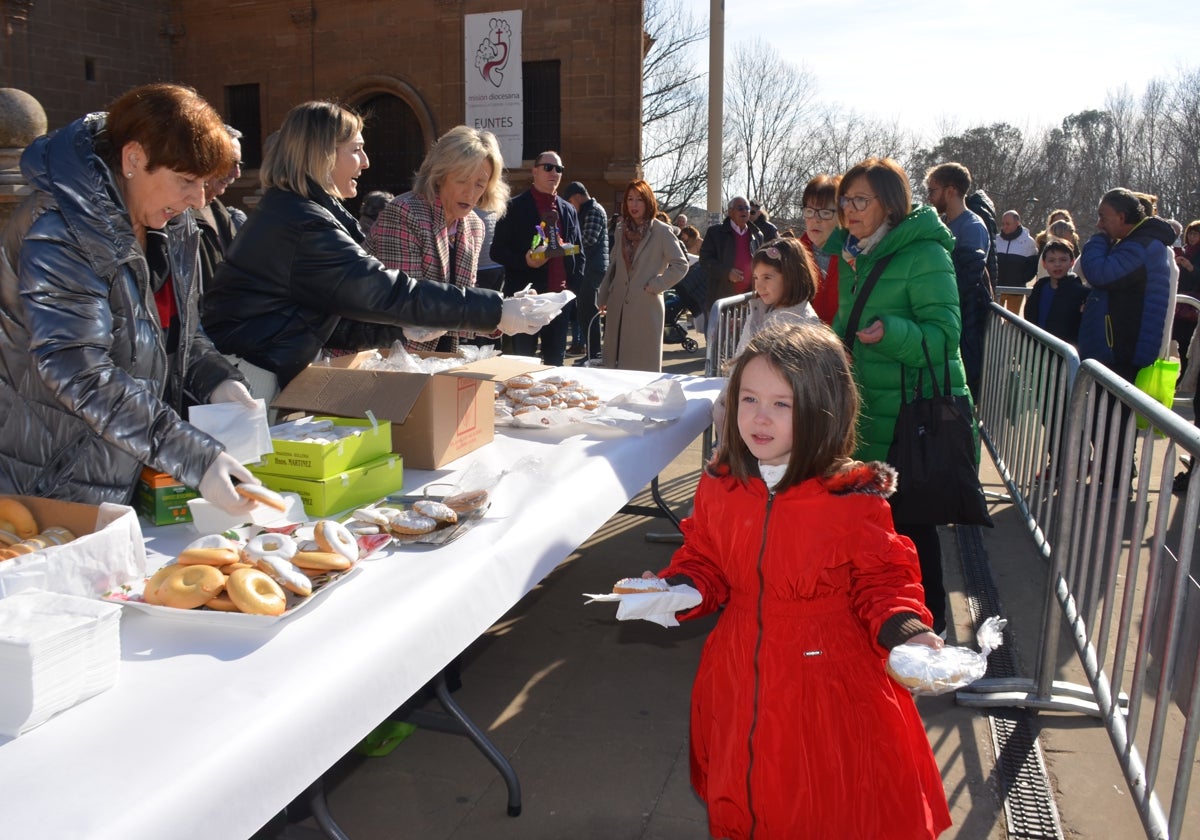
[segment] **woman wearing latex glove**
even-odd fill
[[[137,87],[118,99],[106,113],[92,113],[32,142],[22,154],[21,170],[32,191],[5,226],[0,271],[0,368],[7,372],[0,380],[0,491],[90,503],[129,503],[144,465],[194,487],[220,470],[236,475],[231,466],[213,467],[227,458],[220,442],[180,419],[184,404],[241,397],[240,374],[218,354],[199,326],[198,227],[188,209],[202,206],[204,180],[227,174],[238,159],[220,115],[192,89],[164,83]]]
[[[205,472],[197,488],[203,498],[229,514],[247,514],[256,503],[252,500],[238,494],[233,483],[235,477],[242,483],[255,484],[261,483],[244,466],[226,452],[221,452]]]
[[[395,327],[410,326],[492,333],[501,324],[502,298],[494,291],[418,280],[388,267],[362,249],[364,235],[342,201],[356,196],[358,175],[369,166],[361,132],[361,116],[332,102],[314,101],[296,106],[285,118],[273,146],[267,152],[259,173],[265,192],[252,218],[242,227],[204,295],[204,329],[219,349],[274,376],[281,388],[316,358],[324,346],[353,350],[387,346],[394,339]],[[273,395],[254,391],[255,395],[271,399]],[[524,324],[504,322],[519,330]]]

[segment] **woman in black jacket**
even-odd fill
[[[274,375],[281,388],[314,359],[340,324],[341,348],[351,335],[359,350],[388,343],[380,338],[395,334],[394,326],[410,325],[491,333],[534,332],[544,324],[521,316],[519,302],[487,289],[461,288],[434,282],[420,283],[398,271],[390,270],[360,247],[364,237],[355,219],[340,202],[357,194],[357,176],[370,165],[363,146],[361,117],[335,103],[316,101],[299,104],[288,114],[264,160],[260,177],[265,193],[254,214],[240,230],[204,298],[203,324],[218,349],[237,358],[258,396],[271,397],[272,384],[262,385],[263,373]],[[349,330],[343,319],[355,322]]]

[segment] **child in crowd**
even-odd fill
[[[1053,238],[1047,240],[1041,251],[1040,261],[1047,274],[1035,282],[1024,310],[1025,318],[1053,335],[1071,344],[1077,343],[1081,320],[1082,309],[1088,293],[1079,277],[1071,271],[1075,257],[1070,244],[1062,240]]]
[[[699,606],[678,615],[684,621],[724,609],[705,646],[691,697],[691,782],[708,807],[709,831],[717,838],[934,838],[951,824],[938,768],[911,695],[885,673],[884,660],[892,646],[908,641],[939,648],[924,601],[916,552],[910,540],[895,533],[887,500],[895,485],[895,473],[886,464],[853,462],[858,395],[841,341],[821,323],[771,326],[752,338],[732,369],[729,389],[734,407],[721,430],[719,448],[697,486],[694,515],[683,522],[685,542],[659,577],[693,584],[704,597]]]
[[[734,354],[735,358],[742,353],[752,338],[768,326],[804,322],[821,323],[811,302],[817,291],[820,274],[814,259],[799,239],[783,237],[773,240],[758,248],[752,259],[752,276],[756,297],[749,302],[749,310]],[[719,432],[723,423],[726,408],[724,391],[714,404],[714,424]]]

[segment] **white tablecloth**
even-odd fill
[[[122,664],[118,685],[15,740],[0,742],[1,838],[145,838],[149,840],[248,836],[295,797],[508,610],[666,466],[707,426],[721,380],[683,379],[689,405],[682,420],[639,436],[581,430],[571,433],[507,430],[488,446],[436,472],[407,472],[405,491],[457,474],[479,456],[510,464],[532,454],[542,461],[544,473],[534,481],[517,473],[504,478],[486,518],[462,538],[436,549],[395,551],[370,562],[299,613],[265,629],[235,629],[164,620],[127,608],[122,616]],[[571,368],[569,372],[608,398],[659,378],[656,374]],[[148,550],[169,553],[195,533],[183,525],[147,530]]]

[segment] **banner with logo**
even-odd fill
[[[514,11],[465,15],[466,98],[465,123],[474,128],[492,131],[498,138],[506,167],[520,168],[522,160],[523,136],[523,81],[521,51],[522,11]]]

